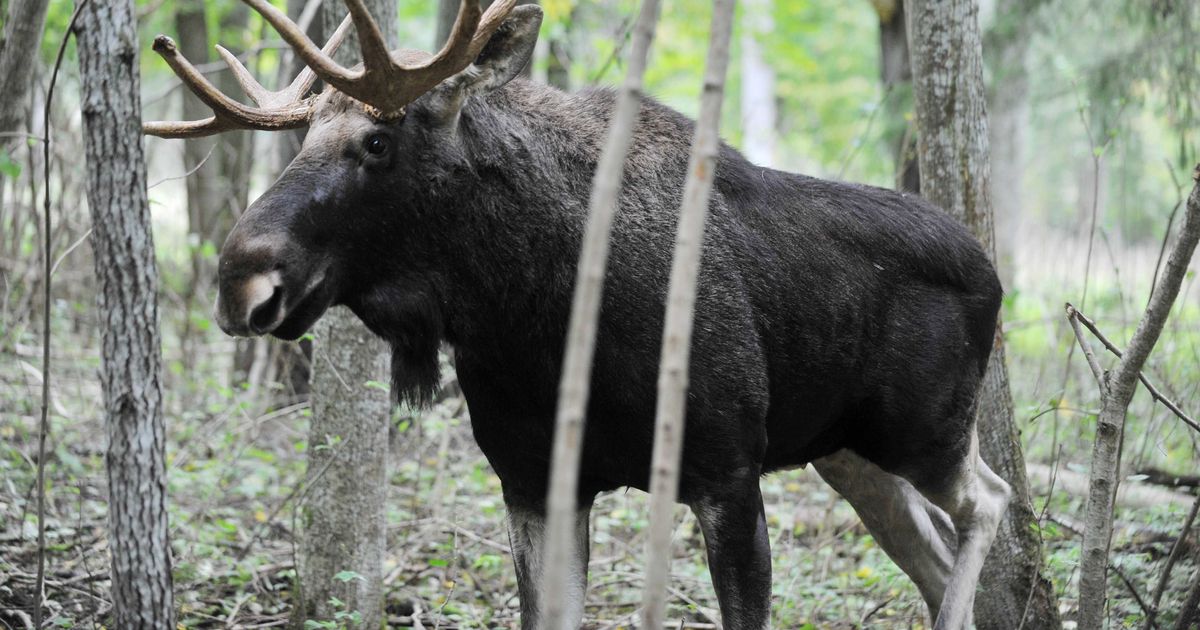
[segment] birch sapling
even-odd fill
[[[704,231],[720,140],[718,134],[735,4],[735,0],[717,0],[714,5],[700,108],[681,205],[674,249],[660,363],[654,444],[651,467],[651,495],[645,590],[643,594],[643,628],[662,628],[670,563],[671,535],[674,528],[673,510],[678,491],[688,379],[688,371],[697,283]]]
[[[540,592],[544,603],[545,627],[552,630],[567,627],[565,595],[571,540],[575,526],[578,479],[586,410],[602,291],[609,250],[609,240],[626,158],[641,105],[643,77],[659,14],[659,0],[643,0],[635,27],[627,74],[620,90],[608,136],[593,180],[586,228],[577,273],[559,392],[547,503],[548,518],[544,557],[546,563]]]

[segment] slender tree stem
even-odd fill
[[[643,595],[643,628],[661,628],[664,620],[671,551],[671,534],[674,528],[673,508],[678,494],[688,383],[688,371],[697,283],[710,196],[719,148],[719,124],[727,70],[735,0],[715,0],[699,116],[696,126],[681,206],[670,279],[659,372],[655,432],[650,486],[651,494],[645,589]]]
[[[45,573],[45,492],[44,477],[46,440],[50,431],[49,412],[51,373],[51,290],[54,265],[52,261],[52,232],[50,181],[50,142],[51,128],[50,121],[54,90],[65,52],[66,46],[81,9],[87,4],[88,0],[81,0],[80,4],[76,7],[61,40],[47,91],[43,113],[44,134],[43,151],[43,206],[44,236],[43,247],[44,279],[43,283],[42,382],[36,480],[37,520],[37,566],[35,588],[34,622],[37,629],[42,627],[42,608]]]
[[[589,203],[589,213],[577,273],[559,392],[547,504],[547,528],[544,557],[545,565],[540,592],[544,615],[544,628],[554,630],[567,628],[574,621],[566,619],[565,591],[578,503],[578,478],[596,335],[612,225],[617,206],[626,156],[632,142],[634,126],[641,107],[643,76],[659,13],[659,0],[643,0],[636,23],[627,73],[618,98],[607,138],[593,182]]]
[[[1164,271],[1152,290],[1151,297],[1127,350],[1111,373],[1097,422],[1091,465],[1089,492],[1085,515],[1085,528],[1081,553],[1079,627],[1084,629],[1101,628],[1103,624],[1106,598],[1108,556],[1111,540],[1114,498],[1119,477],[1120,449],[1126,415],[1140,372],[1159,337],[1178,293],[1189,262],[1200,238],[1200,165],[1192,176],[1197,182],[1187,202],[1187,208],[1177,241],[1169,257]]]

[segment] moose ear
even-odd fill
[[[528,4],[515,7],[489,40],[473,63],[462,71],[442,82],[432,95],[435,109],[445,116],[454,118],[466,97],[475,94],[486,93],[503,86],[516,77],[529,62],[533,52],[543,17],[542,9],[538,5]]]
[[[473,64],[476,74],[471,86],[471,92],[487,92],[503,86],[517,76],[529,62],[533,52],[543,17],[542,9],[533,3],[515,7],[507,18],[489,40]]]

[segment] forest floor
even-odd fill
[[[297,511],[303,507],[309,409],[266,378],[250,386],[232,386],[229,365],[236,346],[206,321],[207,304],[186,312],[168,288],[163,313],[170,527],[179,624],[186,628],[267,628],[287,625],[293,601]],[[452,397],[419,414],[398,410],[392,434],[386,598],[390,628],[516,628],[517,605],[498,480],[473,442],[464,405]],[[110,607],[106,531],[105,436],[97,375],[99,338],[86,288],[55,304],[52,423],[46,458],[47,596],[54,627],[105,628]],[[875,544],[849,507],[808,468],[765,476],[762,484],[773,552],[775,628],[928,628],[925,607],[915,588]],[[1005,303],[1011,372],[1047,567],[1069,627],[1073,625],[1082,512],[1096,399],[1095,386],[1077,354],[1067,370],[1072,339],[1060,311],[1060,295],[1012,294]],[[1125,472],[1114,535],[1110,589],[1110,628],[1143,627],[1147,602],[1196,495],[1195,479],[1173,488],[1153,471],[1197,474],[1196,436],[1142,394],[1137,395],[1127,430]],[[36,563],[36,509],[33,495],[41,373],[36,300],[12,301],[0,322],[0,628],[27,628]],[[640,597],[647,511],[644,493],[630,490],[601,496],[592,513],[592,550],[586,614],[589,629],[633,628]],[[1156,381],[1186,409],[1200,409],[1200,282],[1189,279],[1179,310],[1149,365]],[[681,506],[675,540],[669,616],[675,628],[716,628],[716,605],[696,520]],[[1093,314],[1113,339],[1125,339],[1136,323],[1137,300],[1096,281]],[[1194,531],[1163,593],[1159,627],[1171,628],[1200,553]],[[314,620],[316,628],[337,628],[333,620]]]

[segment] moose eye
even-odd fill
[[[365,147],[368,153],[372,155],[378,156],[387,152],[390,147],[390,140],[387,136],[380,134],[369,136],[365,143]]]

